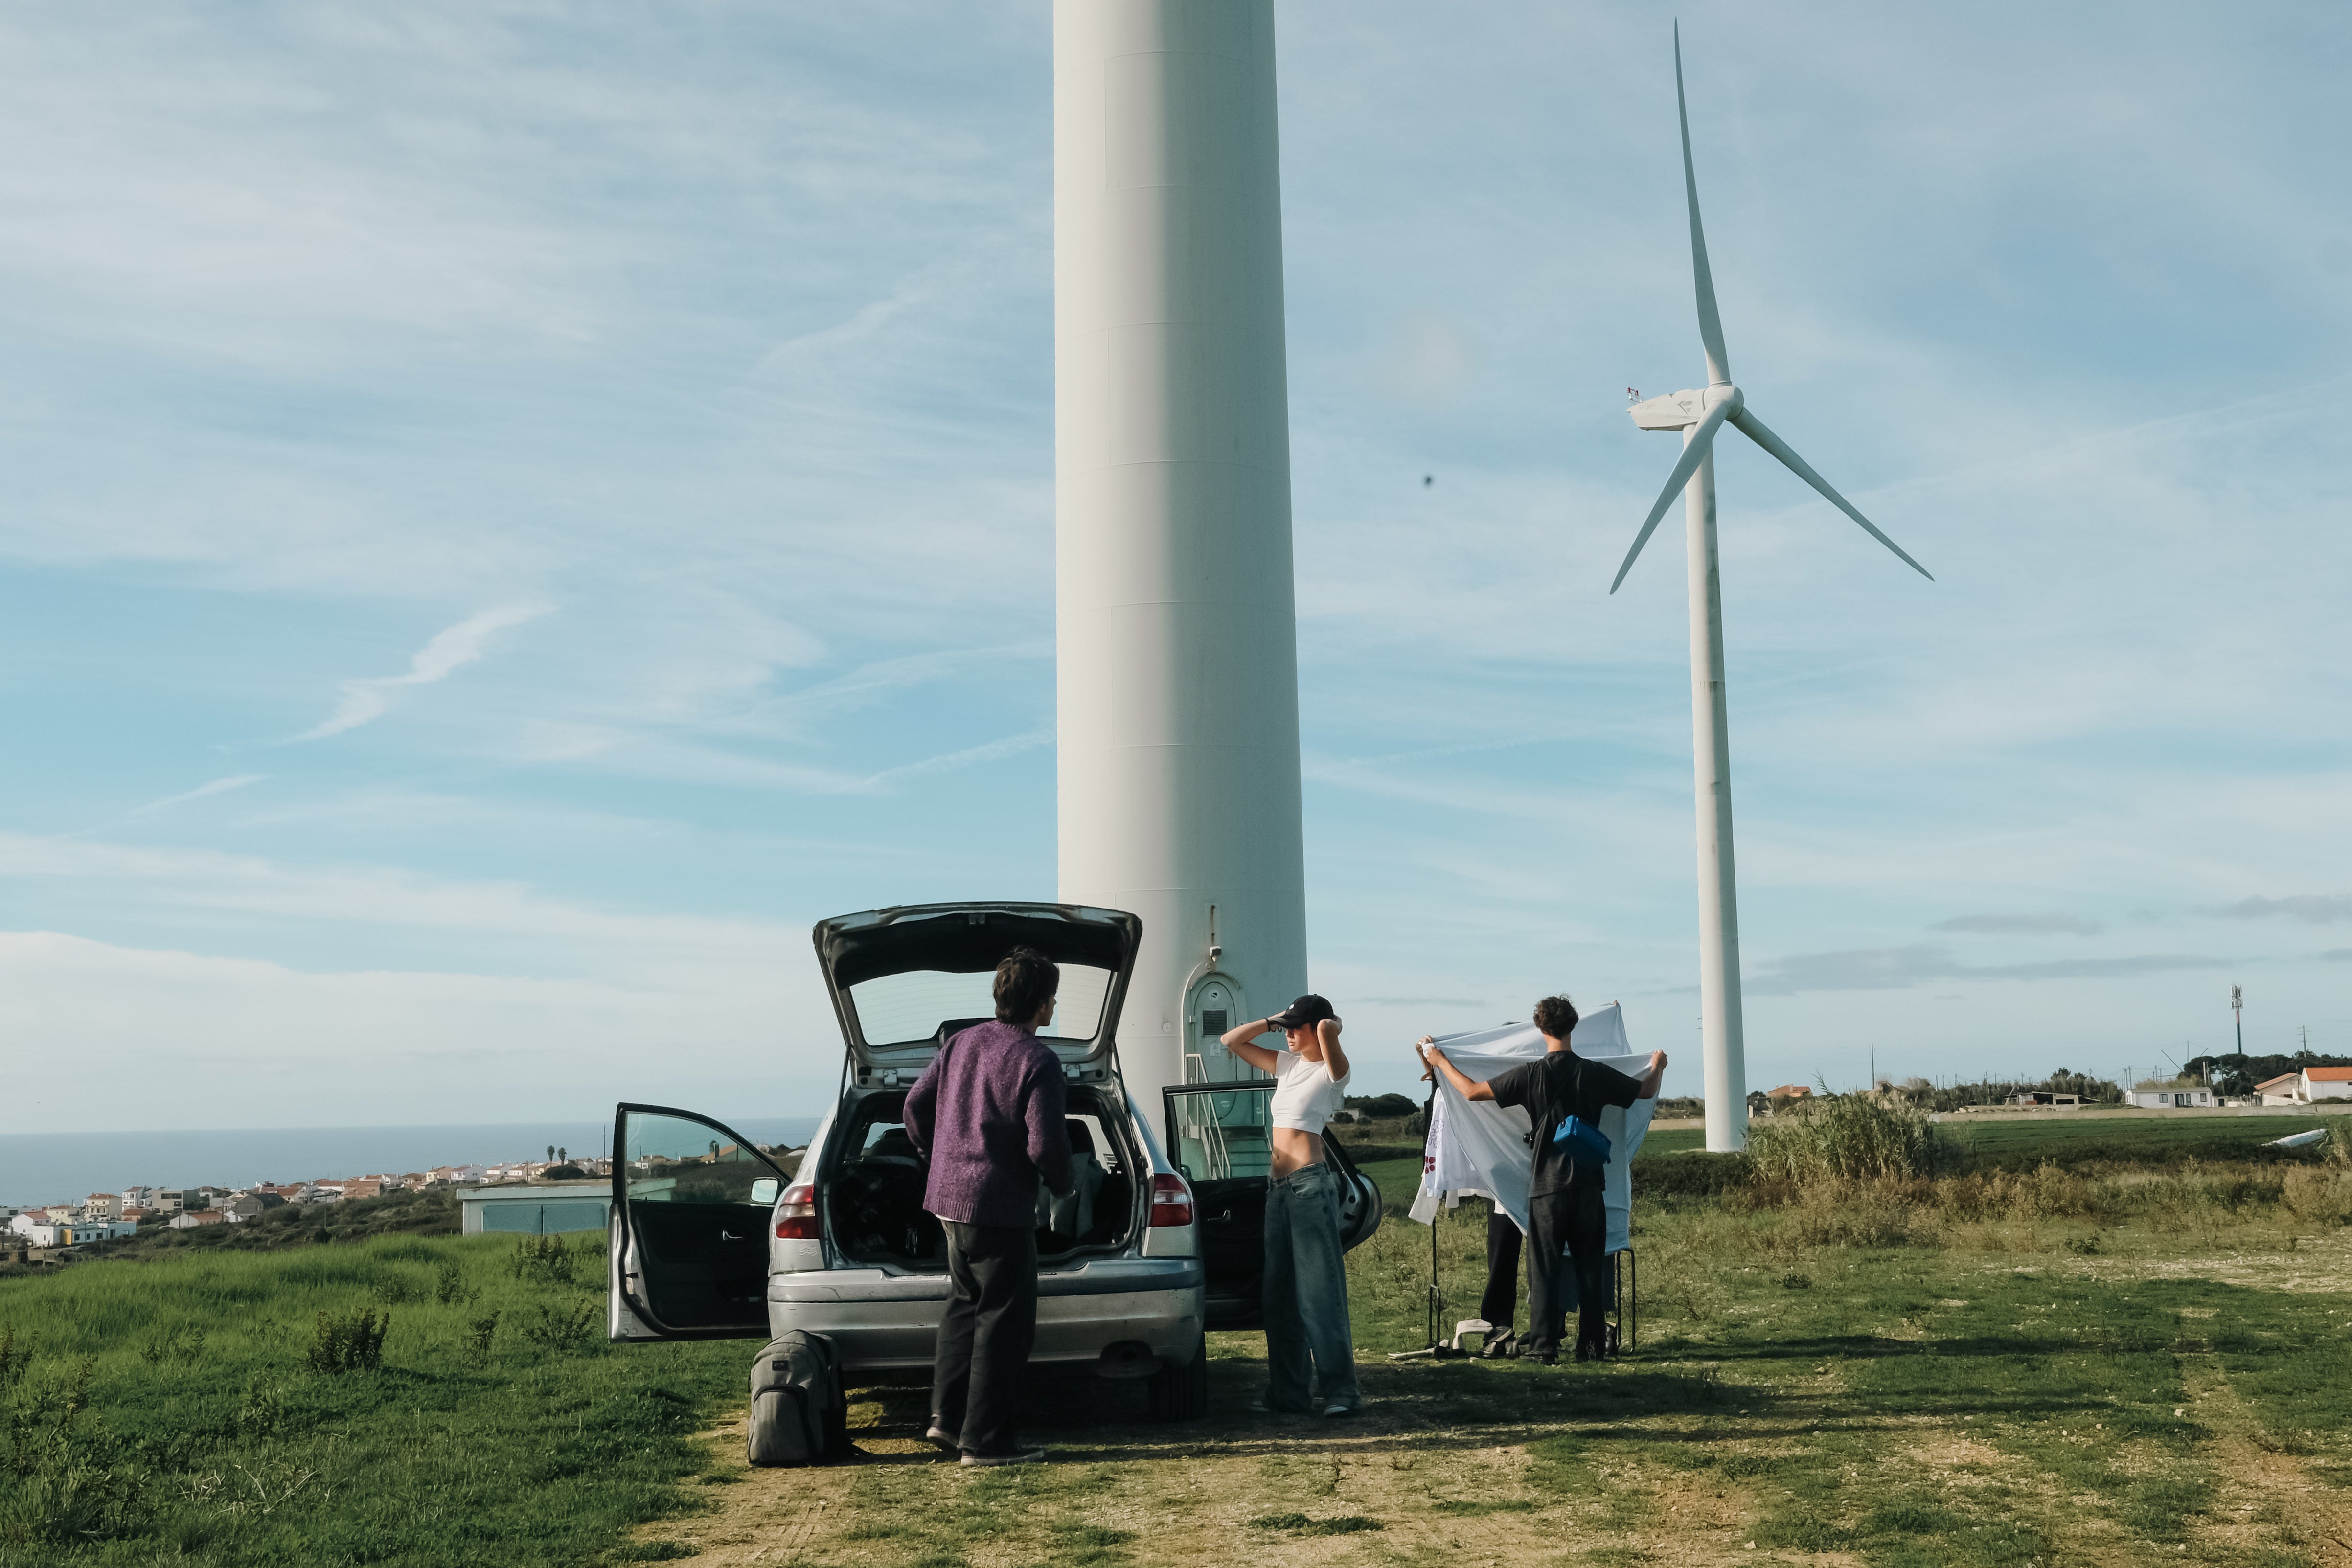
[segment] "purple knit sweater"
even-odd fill
[[[1039,1182],[1058,1194],[1073,1186],[1072,1159],[1066,1120],[1066,1092],[1061,1062],[1030,1030],[1004,1021],[988,1021],[954,1034],[908,1093],[904,1112],[905,1130],[929,1166],[924,1207],[942,1219],[983,1226],[1025,1228],[1034,1227]]]

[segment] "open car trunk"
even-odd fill
[[[946,1269],[945,1243],[940,1223],[923,1208],[926,1171],[903,1124],[904,1092],[882,1091],[859,1096],[844,1130],[835,1137],[819,1180],[825,1233],[845,1262],[928,1271]],[[1077,1188],[1068,1197],[1040,1192],[1037,1242],[1041,1263],[1124,1249],[1141,1223],[1146,1186],[1136,1178],[1146,1167],[1129,1141],[1128,1119],[1115,1085],[1104,1089],[1073,1083],[1068,1089],[1067,1117]]]

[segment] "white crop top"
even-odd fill
[[[1341,1108],[1345,1089],[1352,1074],[1334,1080],[1326,1062],[1311,1061],[1286,1048],[1276,1087],[1272,1096],[1272,1123],[1275,1127],[1322,1134],[1334,1113]]]

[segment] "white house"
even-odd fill
[[[2208,1087],[2193,1082],[2148,1082],[2136,1086],[2126,1098],[2133,1106],[2147,1108],[2179,1108],[2210,1107],[2220,1103],[2219,1097]]]
[[[156,1189],[147,1186],[126,1186],[121,1196],[121,1207],[126,1210],[132,1208],[153,1210],[158,1207],[156,1200]]]
[[[2324,1100],[2352,1100],[2352,1067],[2310,1067],[2303,1070],[2301,1075],[2303,1093],[2305,1100],[2315,1102]]]

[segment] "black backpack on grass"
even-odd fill
[[[840,1375],[838,1355],[830,1339],[793,1330],[770,1342],[754,1362],[751,1375],[751,1406],[748,1426],[748,1461],[752,1466],[803,1466],[847,1458],[852,1451],[846,1434],[846,1404]]]

